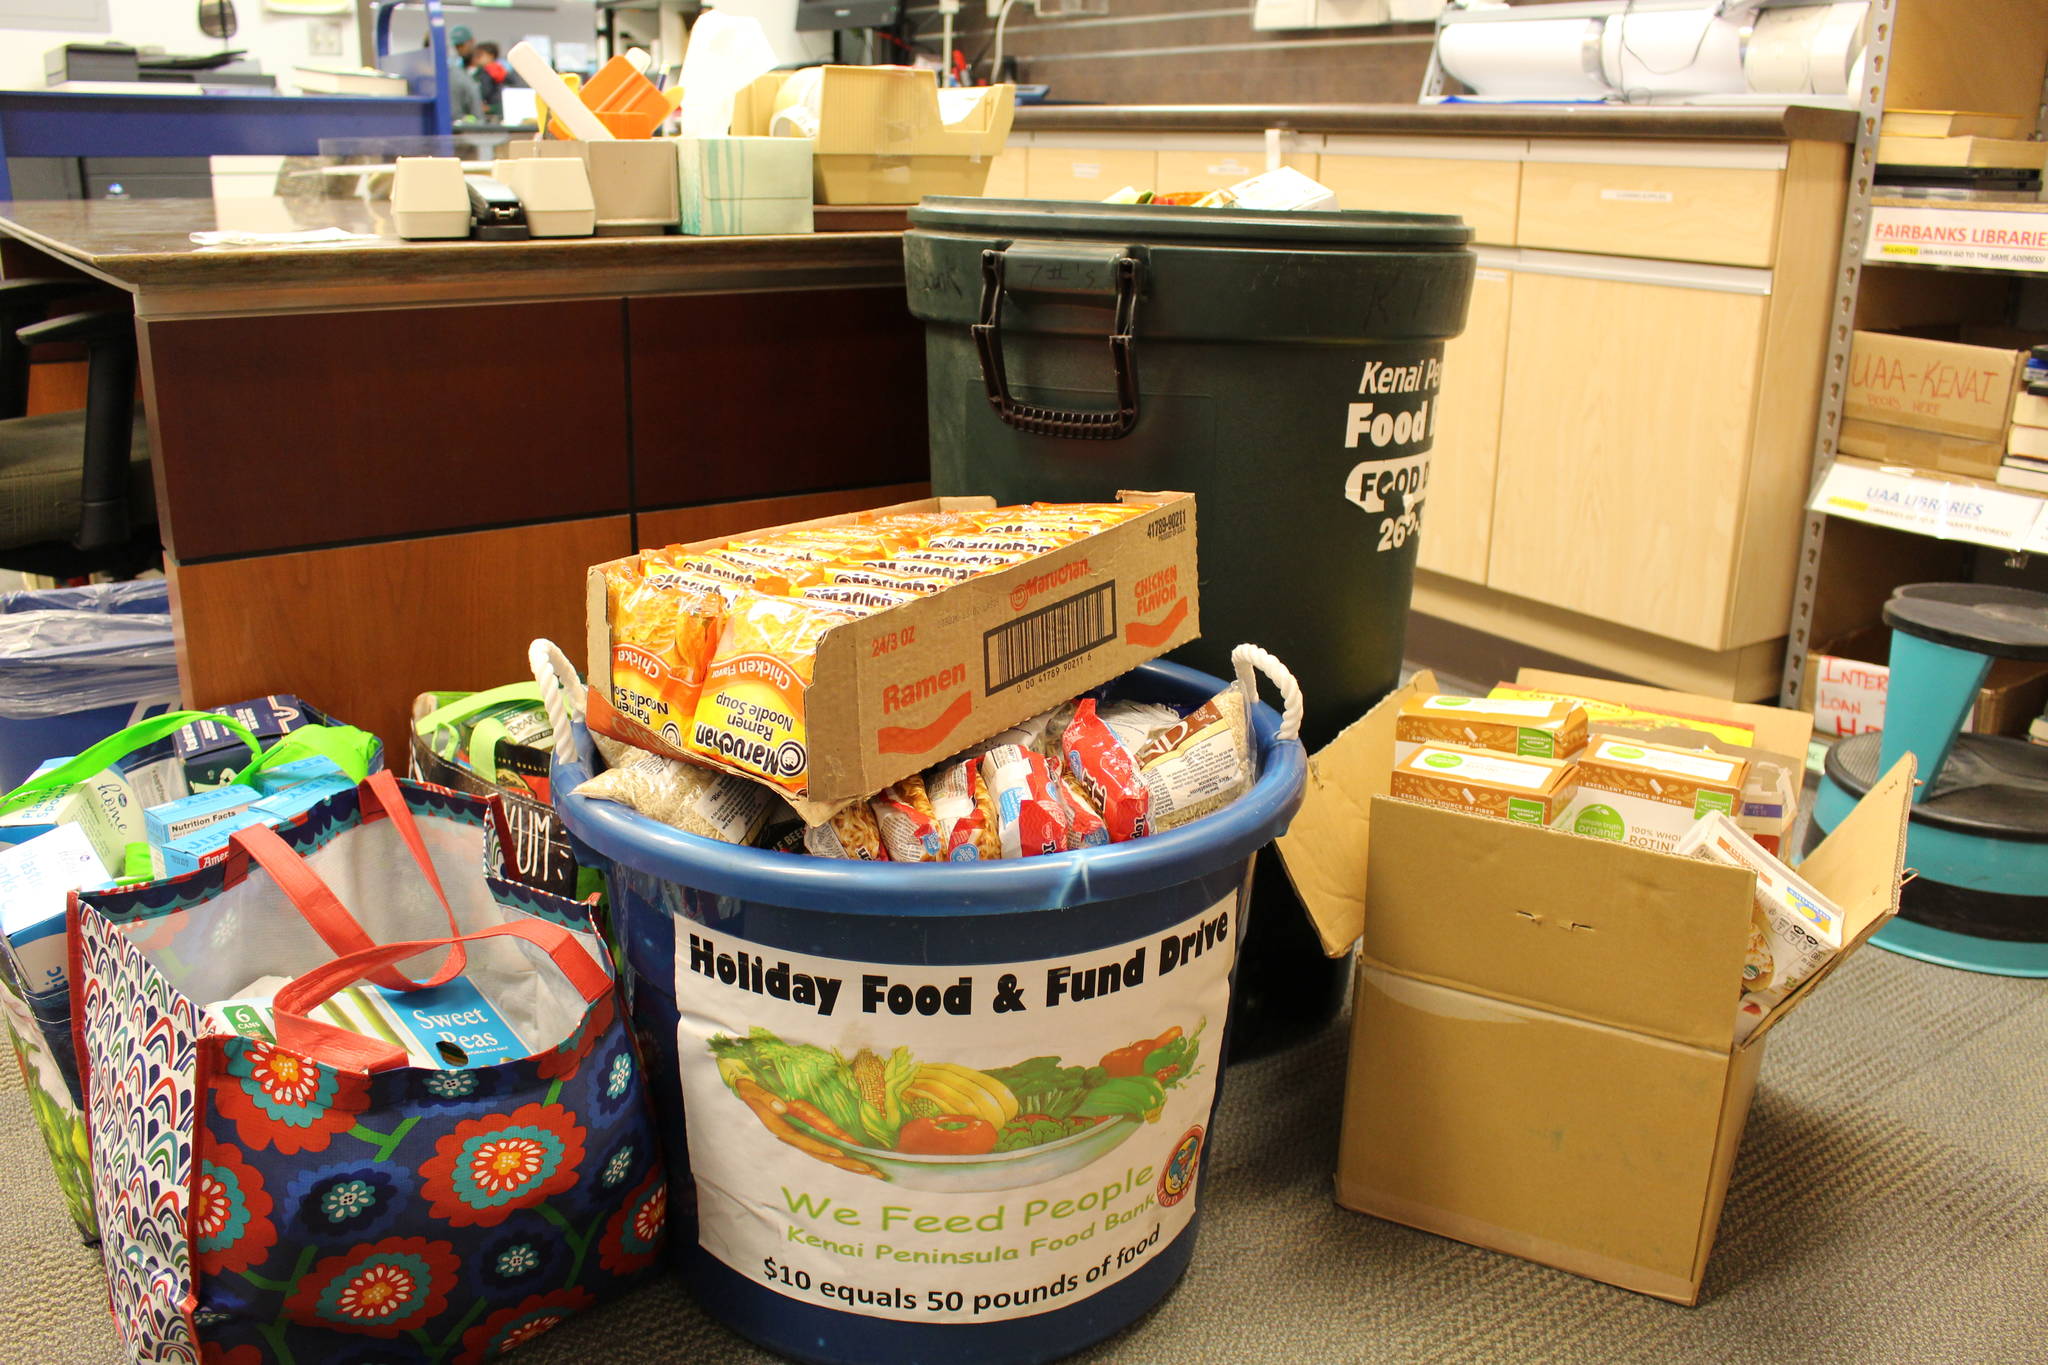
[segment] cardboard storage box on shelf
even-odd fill
[[[808,795],[791,803],[809,824],[1036,714],[1198,637],[1196,499],[1184,492],[1123,492],[1119,499],[1151,510],[1079,541],[880,613],[836,626],[822,635],[805,701]],[[667,715],[658,699],[632,696],[614,687],[614,654],[605,573],[610,567],[637,563],[637,556],[590,569],[587,585],[591,725],[655,752],[702,761],[679,747],[691,717]],[[929,499],[747,532],[752,535],[807,526],[845,526],[877,513],[984,510],[997,506],[988,496]],[[691,550],[720,548],[736,535],[690,543]]]
[[[1859,330],[1853,336],[1849,381],[1839,445],[1842,453],[1889,464],[1904,464],[1932,471],[1993,479],[2004,454],[2014,395],[2018,392],[2022,353],[2010,349]]]
[[[815,202],[822,204],[915,204],[927,195],[978,196],[983,192],[992,160],[1002,152],[1014,117],[1015,85],[940,91],[933,71],[894,66],[826,66],[798,72],[770,72],[739,93],[730,130],[734,136],[798,135],[814,139]]]
[[[1697,1303],[1768,1033],[1896,910],[1913,773],[1910,757],[1883,778],[1799,869],[1845,915],[1844,951],[1804,981],[1739,1045],[1734,1039],[1754,912],[1752,871],[1393,799],[1387,795],[1396,716],[1406,696],[1435,688],[1426,672],[1352,725],[1314,758],[1305,802],[1279,850],[1330,956],[1360,943],[1336,1196],[1343,1206],[1685,1304]],[[1525,669],[1521,681],[1548,689],[1748,723],[1771,749],[1803,753],[1811,723],[1800,713]]]
[[[1802,706],[1814,716],[1816,733],[1827,736],[1850,736],[1882,729],[1889,674],[1890,630],[1874,625],[1839,638],[1808,652],[1801,694]],[[1995,659],[1963,728],[1972,733],[2024,736],[2030,723],[2048,707],[2048,663]]]

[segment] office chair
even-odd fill
[[[38,320],[51,302],[89,292],[94,288],[75,279],[0,280],[0,568],[66,579],[99,573],[126,579],[156,566],[161,558],[147,429],[134,400],[137,360],[133,318],[125,308]],[[26,416],[31,348],[52,343],[82,343],[88,354],[88,399],[85,411]]]

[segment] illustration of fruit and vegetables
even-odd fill
[[[723,1082],[777,1139],[829,1165],[886,1180],[886,1173],[837,1144],[908,1157],[999,1157],[1056,1142],[1120,1120],[1157,1122],[1169,1092],[1197,1074],[1204,1019],[1190,1035],[1177,1026],[1112,1050],[1092,1066],[1064,1065],[1058,1056],[1041,1056],[985,1071],[946,1062],[921,1062],[901,1046],[885,1057],[865,1047],[849,1058],[836,1050],[785,1040],[758,1026],[744,1038],[716,1034],[707,1042]]]

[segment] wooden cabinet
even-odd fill
[[[1197,148],[1162,148],[1157,155],[1156,188],[1168,192],[1225,188],[1267,171],[1267,160],[1262,138],[1225,139]],[[1311,177],[1317,177],[1317,156],[1313,153],[1293,152],[1283,155],[1283,163]]]
[[[1149,147],[1098,145],[1047,147],[1034,144],[1027,149],[1027,195],[1034,199],[1099,201],[1127,185],[1142,189],[1156,184],[1158,153]]]
[[[1487,579],[1502,417],[1503,375],[1508,347],[1512,277],[1505,269],[1485,263],[1485,256],[1475,278],[1465,333],[1446,344],[1443,379],[1431,465],[1431,475],[1417,562],[1421,568],[1476,583]]]
[[[536,636],[570,644],[583,638],[586,567],[633,552],[630,517],[618,515],[350,546],[166,566],[178,620],[177,648],[185,704],[208,708],[274,692],[295,692],[383,739],[391,765],[403,770],[412,697],[425,690],[479,690],[528,677],[527,647]]]
[[[165,545],[183,561],[478,526],[622,512],[630,506],[627,377],[619,301],[582,299],[469,306],[146,319],[140,328]],[[547,347],[519,343],[545,336]]]
[[[1337,193],[1342,209],[1375,210],[1455,214],[1463,218],[1481,244],[1510,245],[1516,241],[1516,219],[1526,141],[1497,139],[1369,137],[1334,135],[1327,138],[1318,166],[1318,179]]]
[[[1013,134],[1008,145],[992,162],[982,195],[989,198],[1024,198],[1028,192],[1028,135]]]
[[[1550,125],[1465,132],[1286,134],[1283,149],[1295,165],[1308,158],[1344,208],[1457,214],[1473,227],[1481,260],[1465,332],[1449,343],[1416,581],[1416,611],[1592,667],[1685,690],[1752,699],[1773,691],[1789,610],[1848,165],[1847,146],[1794,134],[1585,136]],[[1033,197],[1099,198],[1123,183],[1192,189],[1264,167],[1263,142],[1191,131],[1153,134],[1033,132],[1027,169]]]
[[[901,285],[872,288],[636,297],[626,301],[626,335],[636,381],[631,392],[635,510],[722,502],[821,489],[899,484],[928,476],[923,325],[908,312]]]
[[[1758,294],[1523,273],[1514,284],[1487,583],[1503,591],[1708,649],[1723,649],[1731,604],[1767,300]]]
[[[1777,145],[1666,149],[1538,139],[1522,172],[1515,242],[1523,246],[1627,256],[1760,267],[1772,264],[1787,150]]]

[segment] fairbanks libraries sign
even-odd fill
[[[1961,209],[1881,204],[1873,206],[1866,256],[1873,259],[2042,273],[2048,273],[2048,214],[2028,205],[1987,209]]]

